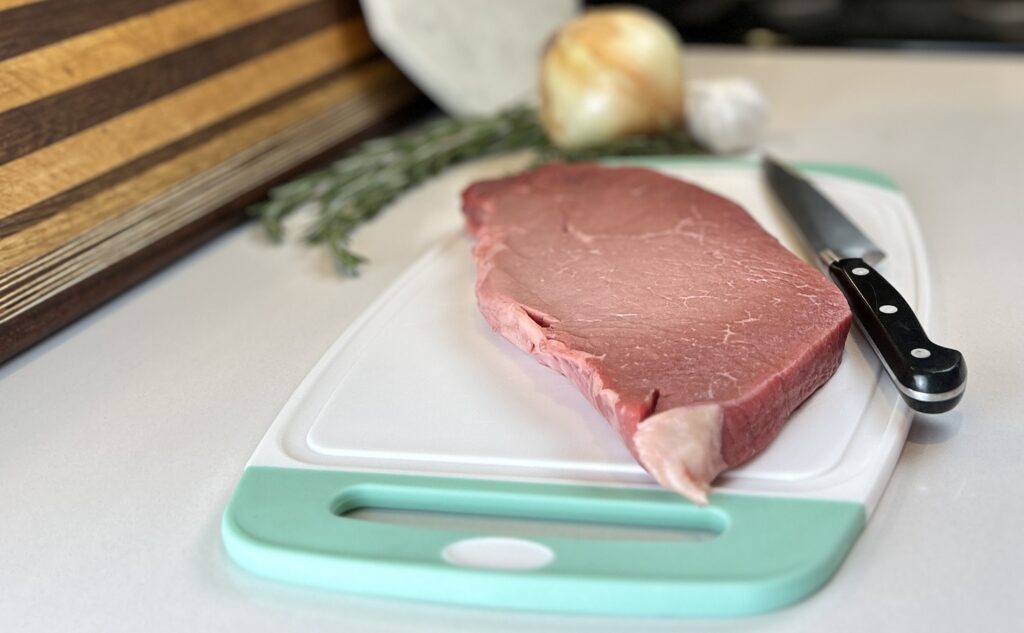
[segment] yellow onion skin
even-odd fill
[[[681,39],[670,25],[658,16],[646,10],[634,7],[611,7],[591,10],[570,21],[557,33],[545,51],[541,64],[541,121],[552,141],[560,147],[571,149],[608,142],[620,137],[637,134],[654,134],[682,127],[684,112],[684,75]]]

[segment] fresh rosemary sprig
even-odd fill
[[[430,121],[408,132],[367,141],[325,168],[308,173],[271,190],[268,199],[250,208],[250,213],[260,218],[268,236],[278,242],[284,235],[283,221],[292,211],[313,202],[317,218],[305,239],[312,243],[323,243],[329,248],[341,272],[354,276],[365,259],[349,249],[351,235],[359,225],[375,217],[387,204],[406,191],[457,163],[486,156],[526,149],[536,150],[537,162],[586,160],[607,156],[700,153],[705,151],[683,132],[659,136],[625,138],[603,146],[571,151],[561,150],[550,143],[533,108],[517,107],[487,118],[463,119],[441,118]]]

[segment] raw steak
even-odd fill
[[[475,238],[474,257],[478,265],[477,298],[482,315],[498,333],[571,380],[612,424],[641,465],[661,484],[703,505],[712,480],[722,471],[752,458],[776,436],[789,414],[832,375],[839,364],[852,317],[843,296],[824,276],[780,245],[739,206],[698,186],[645,169],[576,164],[547,166],[513,177],[476,183],[463,192],[464,214]]]

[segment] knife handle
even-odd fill
[[[922,413],[940,413],[951,410],[962,398],[966,382],[966,366],[962,355],[959,351],[937,345],[930,340],[907,302],[885,278],[860,258],[848,258],[834,261],[829,265],[829,273],[846,297],[856,321],[881,360],[883,365],[910,407]]]

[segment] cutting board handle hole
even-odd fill
[[[331,512],[341,518],[428,529],[440,529],[500,536],[569,538],[579,539],[705,542],[712,540],[724,532],[728,524],[728,516],[721,509],[713,507],[699,508],[681,499],[666,496],[658,500],[641,499],[627,500],[575,496],[562,486],[551,494],[514,492],[479,491],[468,489],[372,484],[361,484],[345,490],[332,501]]]

